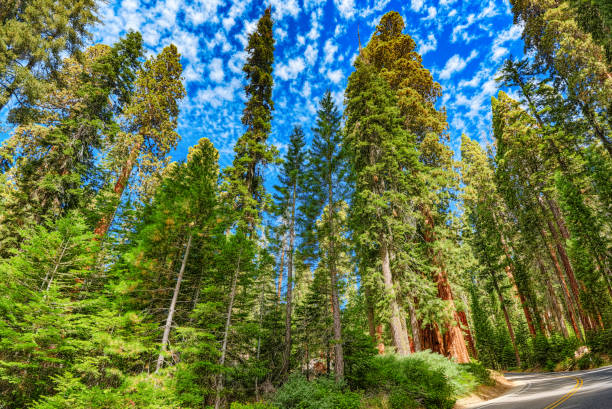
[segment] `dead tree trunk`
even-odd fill
[[[227,343],[231,322],[232,311],[236,293],[237,280],[239,275],[242,251],[240,251],[238,256],[236,268],[232,280],[225,326],[222,344],[221,355],[219,362],[220,367],[224,367],[227,348]],[[215,409],[219,409],[221,402],[221,393],[223,389],[223,375],[222,373],[217,376],[216,387]]]
[[[167,350],[167,346],[172,324],[173,318],[180,289],[191,245],[192,239],[192,234],[190,234],[188,240],[182,262],[170,305],[167,318],[164,329],[161,345],[161,351],[158,357],[155,372],[158,372],[164,361],[164,354]]]

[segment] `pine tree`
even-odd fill
[[[122,104],[130,98],[133,76],[142,52],[142,41],[139,33],[130,33],[112,47],[100,44],[87,49],[80,61],[70,57],[64,60],[63,67],[56,75],[63,85],[40,97],[36,104],[32,104],[18,116],[13,115],[10,120],[18,122],[15,132],[2,148],[12,160],[12,167],[9,171],[15,182],[12,197],[7,200],[7,213],[12,213],[13,224],[21,225],[57,219],[74,209],[85,209],[95,196],[104,173],[98,162],[97,152],[110,144],[117,129],[117,114]],[[0,233],[6,236],[15,235],[16,225],[6,224],[6,228],[14,231]],[[25,215],[26,208],[29,218]]]
[[[236,155],[232,167],[225,171],[230,184],[231,194],[235,201],[235,205],[243,214],[245,226],[252,236],[260,221],[261,213],[267,200],[261,172],[262,167],[275,161],[276,150],[266,143],[271,127],[272,111],[274,107],[272,99],[273,78],[272,74],[274,59],[274,40],[272,31],[273,23],[271,16],[271,9],[267,8],[258,22],[256,30],[249,36],[249,40],[245,50],[248,55],[243,70],[246,76],[247,82],[245,89],[247,99],[243,113],[242,122],[246,127],[246,132],[237,140],[234,150]]]
[[[342,333],[338,287],[339,274],[337,265],[339,253],[337,246],[340,228],[338,219],[339,203],[346,198],[347,188],[345,180],[347,163],[341,148],[342,144],[341,117],[339,112],[331,97],[331,93],[327,91],[321,100],[317,115],[316,125],[313,129],[313,140],[308,155],[308,162],[304,179],[305,186],[303,190],[305,194],[302,210],[303,241],[306,246],[306,252],[314,259],[326,262],[325,269],[329,272],[330,278],[331,305],[333,321],[335,372],[336,381],[342,379],[344,366],[343,362]],[[326,208],[330,216],[325,219],[326,228],[314,230],[315,224],[313,218],[320,218]],[[322,254],[320,247],[314,249],[311,245],[314,238],[320,244],[323,240],[328,243]]]
[[[300,127],[295,127],[290,137],[288,150],[281,169],[281,174],[278,180],[283,184],[278,188],[279,192],[278,201],[279,214],[285,217],[287,221],[288,237],[288,246],[285,257],[287,257],[286,310],[284,365],[286,372],[290,371],[291,348],[292,306],[293,299],[292,294],[294,283],[294,261],[296,230],[296,221],[299,216],[296,212],[299,211],[298,198],[304,172],[304,166],[305,152],[303,151],[304,145],[304,134]]]
[[[113,188],[113,195],[107,209],[102,209],[102,215],[95,229],[96,236],[102,238],[106,235],[125,189],[128,184],[134,167],[138,164],[139,170],[139,187],[146,192],[149,184],[146,176],[159,171],[163,166],[167,153],[176,146],[180,136],[176,131],[179,109],[178,104],[185,94],[185,90],[181,80],[182,68],[177,48],[173,45],[169,45],[158,55],[144,62],[142,69],[138,71],[133,95],[123,113],[129,126],[129,130],[119,132],[108,158],[115,165],[113,171],[117,173],[117,178]]]
[[[98,22],[96,1],[90,0],[75,2],[68,0],[57,1],[51,0],[7,0],[3,5],[0,15],[0,82],[2,90],[0,94],[0,109],[4,107],[13,96],[16,100],[18,105],[32,103],[47,93],[47,89],[54,86],[51,82],[56,82],[55,74],[59,71],[62,65],[62,59],[67,55],[77,55],[90,36],[89,30],[93,24]]]

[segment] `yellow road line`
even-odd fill
[[[583,384],[583,380],[580,378],[575,378],[576,380],[576,384],[572,390],[571,390],[556,401],[545,407],[544,409],[552,409],[556,408],[560,405],[566,401],[572,396],[581,388]]]

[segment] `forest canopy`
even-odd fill
[[[612,11],[605,1],[510,0],[514,23],[521,29],[526,56],[508,58],[497,67],[495,96],[489,102],[491,144],[465,133],[453,152],[439,72],[425,65],[413,33],[400,13],[392,10],[379,17],[370,39],[355,37],[358,46],[341,104],[329,89],[315,104],[313,121],[275,129],[274,114],[292,108],[274,96],[278,32],[272,6],[267,7],[244,35],[244,88],[235,91],[242,102],[240,136],[229,146],[216,146],[206,137],[199,138],[182,161],[169,157],[182,138],[179,125],[183,100],[189,94],[179,48],[171,43],[152,54],[138,31],[127,31],[112,45],[92,41],[100,5],[95,0],[11,0],[0,8],[0,109],[8,135],[0,146],[0,408],[58,408],[452,408],[456,399],[491,381],[486,369],[582,369],[607,363],[612,352],[612,41]],[[271,141],[272,132],[283,134],[287,143],[281,150]],[[219,154],[233,148],[232,160],[223,166]],[[581,346],[587,346],[587,356],[574,356]]]

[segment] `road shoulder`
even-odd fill
[[[500,373],[492,371],[491,376],[495,381],[495,385],[491,386],[481,385],[472,393],[457,400],[453,409],[466,409],[475,407],[492,400],[510,393],[519,392],[525,385],[525,383],[517,381],[512,381],[506,378]]]

